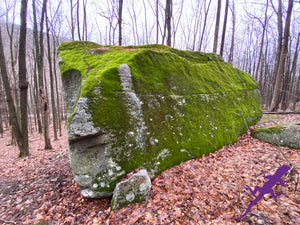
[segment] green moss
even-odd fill
[[[158,174],[166,169],[182,162],[216,150],[227,144],[234,143],[240,135],[246,131],[248,127],[260,119],[262,112],[258,86],[252,77],[227,63],[218,55],[207,53],[177,50],[163,45],[124,46],[102,46],[89,42],[70,42],[62,44],[59,48],[60,65],[63,80],[70,70],[79,70],[82,76],[80,96],[89,98],[89,109],[92,113],[94,125],[113,136],[110,152],[117,164],[126,172],[141,167]],[[130,68],[132,76],[132,88],[138,99],[142,102],[141,109],[145,129],[142,133],[142,139],[138,143],[135,136],[131,137],[129,132],[136,132],[139,128],[136,122],[132,121],[132,117],[126,94],[123,92],[118,69],[121,64],[127,64]],[[121,175],[119,175],[107,186],[97,189],[97,191],[112,191],[115,184]],[[103,170],[97,177],[94,182],[104,182],[107,171]]]

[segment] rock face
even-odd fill
[[[112,210],[119,209],[130,204],[136,203],[140,203],[148,200],[151,188],[151,181],[146,170],[142,170],[137,173],[133,175],[127,180],[120,182],[117,184],[113,193],[112,204]]]
[[[263,128],[259,128],[255,129],[252,133],[253,137],[265,142],[267,142],[275,145],[284,146],[291,148],[300,149],[300,122],[296,122],[296,123],[285,124],[281,124]]]
[[[199,157],[204,154],[215,151],[225,145],[235,142],[240,135],[244,133],[251,124],[255,123],[260,119],[262,114],[260,94],[257,84],[248,74],[233,67],[229,64],[224,62],[219,55],[197,52],[183,51],[160,45],[132,46],[121,47],[111,46],[102,46],[89,42],[75,42],[64,43],[58,48],[59,58],[68,116],[66,125],[69,147],[70,164],[76,181],[80,187],[83,195],[87,197],[103,197],[111,195],[117,182],[129,171],[139,168],[146,169],[151,177],[159,174],[168,168],[190,159]]]

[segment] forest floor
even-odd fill
[[[288,177],[288,182],[286,186],[276,185],[274,189],[275,194],[281,192],[286,193],[275,199],[268,193],[260,200],[242,220],[236,221],[231,219],[241,216],[246,210],[250,202],[256,197],[243,187],[249,185],[252,189],[257,185],[261,187],[265,181],[262,172],[270,176],[283,164],[292,165],[299,173],[300,169],[300,150],[274,146],[257,140],[251,137],[251,130],[255,127],[260,127],[292,121],[300,121],[300,115],[264,115],[261,121],[256,125],[251,127],[235,144],[226,146],[219,150],[197,159],[190,160],[167,170],[153,180],[150,197],[147,203],[132,205],[114,212],[110,211],[110,198],[102,199],[87,199],[81,196],[79,189],[73,180],[68,159],[67,143],[65,133],[56,141],[52,141],[53,149],[49,150],[43,150],[43,138],[36,132],[30,133],[30,156],[25,158],[17,158],[18,154],[17,147],[9,145],[10,139],[10,132],[6,130],[2,139],[0,136],[0,224],[133,224],[290,224],[300,224],[300,184],[296,185],[299,175],[294,170]]]

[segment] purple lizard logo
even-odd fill
[[[278,182],[283,186],[287,185],[286,184],[286,182],[283,182],[281,178],[285,173],[289,171],[290,167],[286,165],[282,165],[281,167],[277,169],[274,175],[264,176],[264,179],[269,179],[262,187],[256,186],[252,192],[252,190],[247,184],[246,189],[250,190],[251,194],[254,195],[259,191],[259,195],[249,204],[247,209],[245,213],[241,216],[237,218],[233,219],[236,220],[238,220],[244,217],[249,212],[252,207],[262,199],[264,195],[269,193],[273,196],[272,197],[276,199],[279,195],[286,194],[281,192],[275,195],[274,190],[272,189],[276,184]]]

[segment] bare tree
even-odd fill
[[[230,8],[232,15],[232,27],[231,44],[230,49],[229,58],[228,60],[230,64],[233,64],[233,60],[234,48],[235,32],[235,25],[236,21],[235,14],[235,9],[234,0],[232,0],[232,7],[230,7]]]
[[[290,25],[292,12],[293,4],[293,0],[289,0],[289,2],[286,20],[285,24],[284,35],[284,40],[281,52],[278,70],[276,77],[276,81],[274,90],[273,94],[272,103],[271,101],[270,111],[275,111],[278,107],[280,95],[281,86],[283,77],[285,64],[287,52],[288,50],[288,43],[290,31]]]
[[[74,19],[73,10],[75,5],[73,5],[73,0],[70,0],[70,18],[71,34],[72,40],[75,40],[75,30]]]
[[[209,0],[208,6],[206,8],[206,0],[204,0],[204,20],[203,29],[202,29],[200,41],[198,51],[201,51],[201,49],[203,41],[205,31],[207,23],[207,19],[208,13],[210,8],[211,0]]]
[[[218,40],[219,26],[220,22],[221,6],[221,0],[218,0],[217,16],[216,21],[215,30],[214,37],[213,52],[215,53],[217,52]]]
[[[2,40],[3,40],[1,32],[1,26],[0,29],[0,71],[5,92],[8,109],[13,133],[17,143],[19,150],[19,157],[23,157],[29,155],[28,144],[28,131],[26,135],[27,125],[26,123],[26,127],[22,128],[19,122],[18,117],[14,103],[8,75],[6,65],[3,45]],[[26,50],[24,46],[26,39],[26,22],[27,4],[27,0],[22,0],[21,5],[21,23],[20,40],[19,51],[21,54],[19,58],[21,65],[19,68],[24,69],[25,64],[25,74],[26,72],[26,59],[22,59],[25,55]],[[26,83],[24,84],[24,74],[20,74],[22,80],[20,84],[20,88],[26,90]],[[26,112],[23,108],[21,114],[24,118]],[[26,118],[24,123],[22,120],[22,125],[25,126]],[[26,101],[26,108],[27,110],[27,100]],[[27,136],[27,140],[22,140],[26,138]],[[23,131],[26,134],[22,134]],[[19,72],[22,73],[23,71]],[[25,80],[26,81],[26,76]],[[27,147],[26,145],[27,142]],[[27,95],[26,98],[27,99]],[[26,116],[27,117],[27,113]]]
[[[45,146],[45,149],[50,149],[52,148],[50,139],[49,134],[49,111],[48,100],[44,83],[44,70],[43,72],[44,66],[44,38],[43,34],[44,30],[43,28],[46,11],[47,0],[43,0],[42,10],[41,13],[40,28],[39,41],[36,32],[35,37],[35,42],[37,58],[38,76],[38,87],[40,107],[42,114],[43,130]],[[35,14],[35,0],[33,0],[33,11]],[[34,18],[34,22],[36,25],[36,18]]]
[[[123,0],[119,0],[118,16],[118,20],[119,32],[119,46],[123,45],[122,44],[122,18]]]
[[[22,0],[21,5],[21,23],[19,39],[19,53],[18,57],[19,69],[19,80],[20,98],[20,102],[21,122],[22,142],[22,152],[20,149],[20,155],[18,156],[23,157],[29,155],[28,142],[28,115],[27,111],[28,95],[28,87],[26,64],[26,35],[27,27],[26,23],[27,13],[27,0]]]
[[[172,32],[171,26],[172,10],[172,0],[166,0],[165,17],[165,30],[164,34],[167,30],[167,45],[170,46],[171,46],[171,42]]]
[[[223,56],[223,52],[225,40],[226,28],[227,22],[228,10],[229,4],[229,0],[226,0],[225,10],[224,21],[223,26],[222,37],[220,51],[220,55]]]

